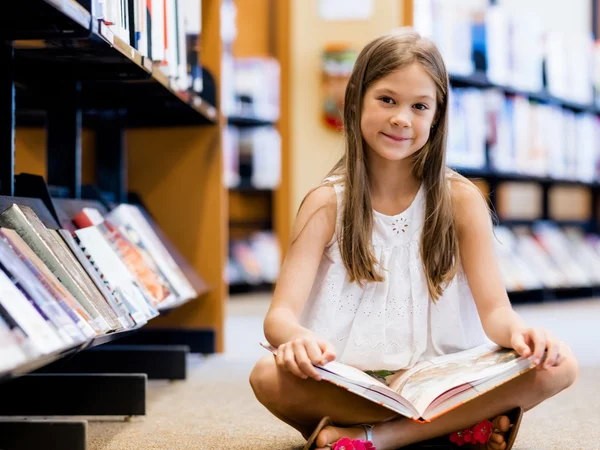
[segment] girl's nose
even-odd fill
[[[390,122],[392,125],[400,127],[410,127],[411,125],[410,112],[404,110],[400,110],[395,114],[391,117]]]

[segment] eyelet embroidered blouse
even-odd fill
[[[423,183],[409,208],[392,217],[373,210],[373,252],[383,271],[384,281],[367,283],[362,286],[350,282],[341,258],[337,237],[340,228],[343,194],[343,185],[337,182],[334,186],[337,199],[337,217],[336,230],[323,255],[311,293],[302,313],[301,324],[336,346],[337,360],[363,370],[399,370],[409,368],[419,361],[467,349],[490,342],[483,330],[469,286],[461,266],[456,276],[446,287],[443,294],[435,304],[430,299],[419,249],[425,210],[425,189]]]

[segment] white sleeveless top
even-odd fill
[[[388,216],[373,210],[373,252],[383,271],[384,281],[367,283],[362,286],[350,282],[343,264],[337,239],[341,219],[343,188],[342,184],[334,184],[337,200],[337,215],[336,232],[326,247],[312,290],[301,317],[301,324],[335,345],[337,360],[363,370],[398,370],[411,367],[417,362],[437,356],[467,349],[490,342],[485,334],[462,266],[458,269],[457,275],[446,287],[443,294],[435,304],[430,299],[420,252],[420,239],[424,221],[425,205],[425,189],[423,183],[412,203],[404,212],[394,216]]]

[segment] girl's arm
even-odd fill
[[[299,320],[300,315],[311,291],[320,262],[327,243],[331,241],[335,230],[336,214],[336,195],[332,186],[323,186],[310,193],[305,200],[298,213],[292,232],[292,241],[283,264],[275,290],[272,302],[264,322],[264,330],[265,336],[271,345],[277,347],[294,339],[304,337],[314,337],[310,331],[300,325]]]
[[[560,365],[560,342],[547,331],[541,328],[529,328],[513,309],[502,281],[494,250],[492,225],[488,208],[477,188],[471,183],[458,180],[452,183],[452,194],[459,237],[461,259],[478,311],[486,335],[498,345],[514,349],[521,355],[527,357],[532,356],[534,363],[544,368]]]
[[[526,325],[513,309],[502,281],[494,249],[493,239],[495,239],[489,210],[477,187],[468,181],[454,180],[452,184],[452,196],[456,215],[455,219],[458,231],[461,260],[486,335],[497,344],[504,347],[512,348],[511,341],[513,335],[526,329]]]

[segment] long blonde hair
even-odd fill
[[[415,154],[413,170],[415,177],[424,183],[426,195],[426,209],[420,249],[430,296],[434,302],[442,295],[445,284],[455,276],[459,259],[458,233],[456,228],[450,189],[447,181],[450,176],[462,177],[446,168],[447,100],[449,89],[448,75],[441,55],[434,44],[410,29],[402,29],[375,39],[363,48],[356,61],[346,89],[343,119],[344,124],[345,154],[328,174],[328,178],[341,180],[345,187],[344,191],[342,221],[338,234],[342,260],[352,282],[362,282],[382,281],[383,277],[377,270],[378,265],[372,249],[372,227],[373,215],[366,162],[365,144],[361,131],[361,115],[365,93],[370,86],[378,80],[396,70],[416,62],[430,75],[436,85],[437,110],[428,142]]]

